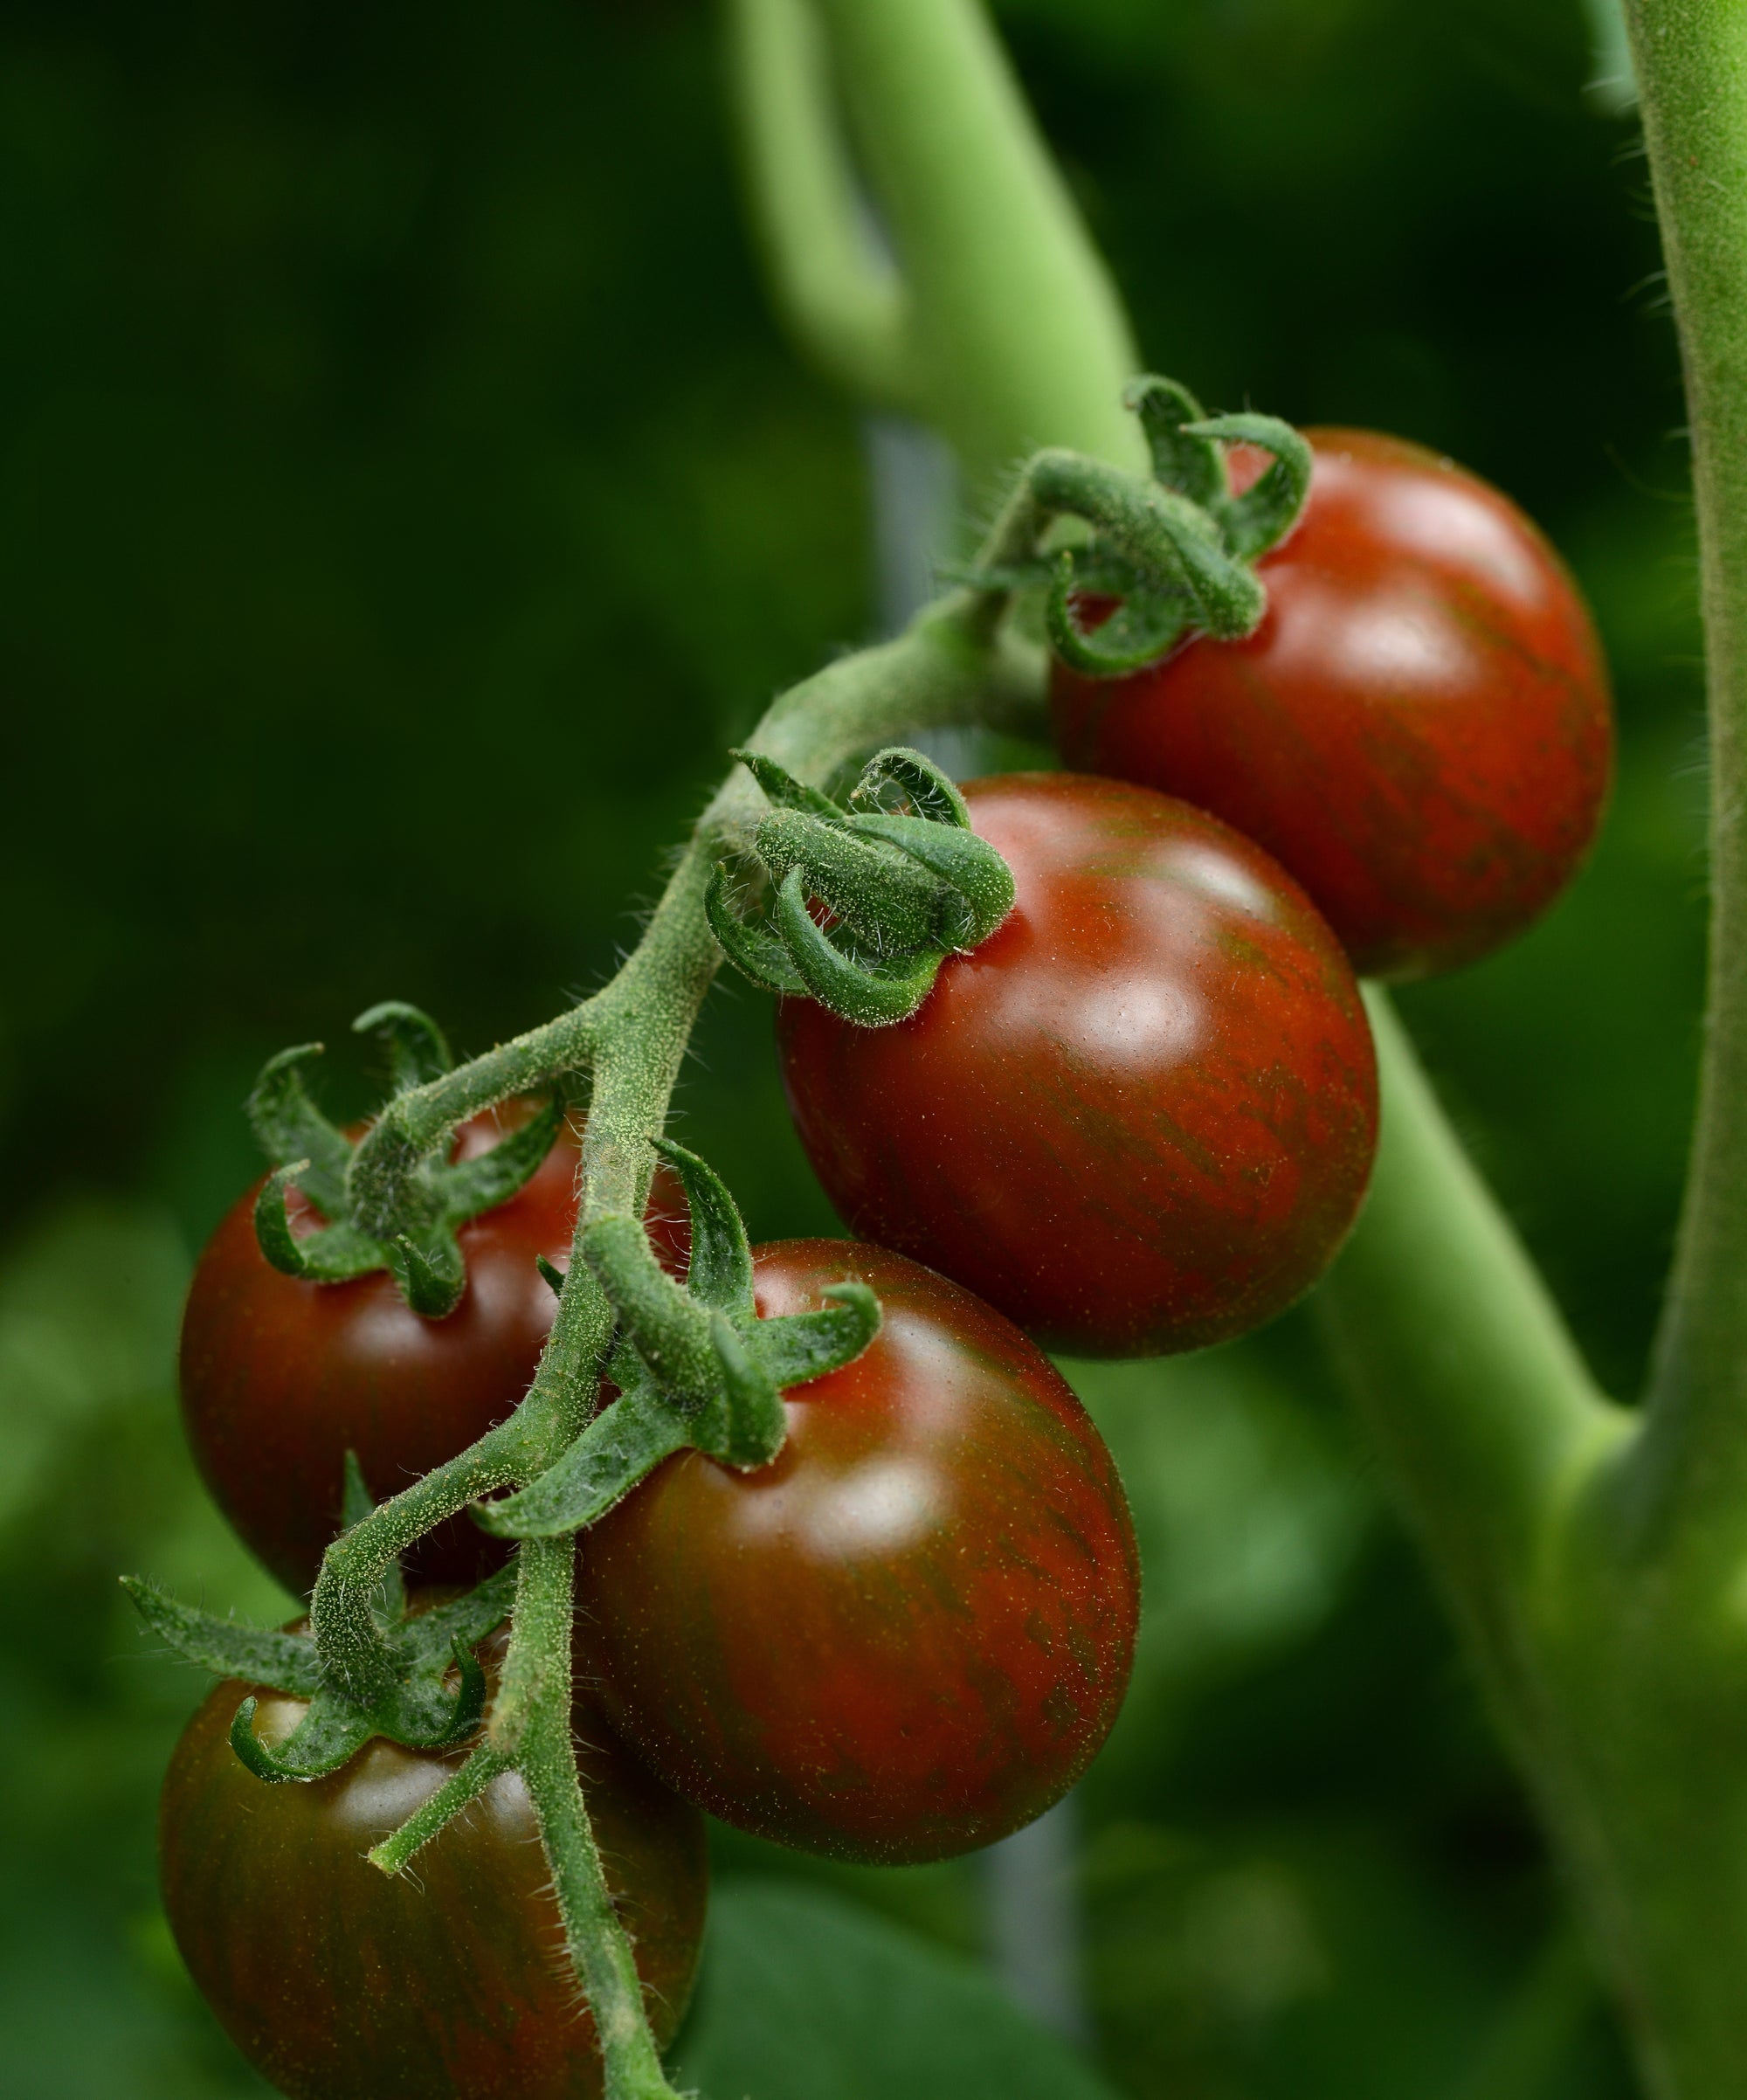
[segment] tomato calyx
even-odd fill
[[[397,1567],[370,1607],[390,1655],[390,1668],[379,1698],[364,1703],[340,1690],[325,1673],[311,1635],[254,1627],[187,1606],[148,1582],[127,1577],[122,1585],[147,1623],[176,1653],[217,1676],[259,1684],[309,1702],[295,1730],[273,1749],[254,1733],[255,1697],[242,1701],[231,1724],[230,1741],[239,1760],[259,1779],[272,1783],[313,1779],[339,1768],[376,1736],[420,1749],[459,1744],[476,1732],[484,1716],[487,1682],[473,1648],[511,1613],[516,1573],[511,1565],[460,1597],[420,1609],[411,1609]],[[349,1530],[373,1508],[354,1458],[349,1454],[345,1516]]]
[[[564,1102],[556,1092],[540,1112],[485,1153],[459,1163],[428,1157],[400,1185],[399,1212],[386,1231],[366,1232],[357,1222],[349,1184],[354,1143],[318,1109],[305,1083],[305,1069],[323,1047],[314,1042],[282,1051],[265,1065],[246,1104],[252,1128],[275,1169],[262,1188],[253,1213],[257,1240],[266,1261],[286,1275],[319,1283],[339,1282],[386,1268],[412,1310],[438,1320],[456,1309],[466,1288],[466,1262],[456,1236],[458,1226],[515,1196],[539,1168],[563,1126]],[[403,1002],[383,1002],[357,1018],[353,1030],[379,1034],[389,1047],[392,1099],[452,1070],[452,1058],[438,1024]],[[294,1187],[328,1222],[312,1233],[294,1230],[287,1202]]]
[[[1313,454],[1303,436],[1279,418],[1249,412],[1209,418],[1187,388],[1150,374],[1129,383],[1123,403],[1141,420],[1152,460],[1150,480],[1069,452],[1053,450],[1036,454],[1025,471],[993,563],[960,574],[974,588],[1005,591],[1042,585],[1048,639],[1065,663],[1093,676],[1115,677],[1153,663],[1193,631],[1225,640],[1244,639],[1260,625],[1267,598],[1253,563],[1292,530],[1308,495]],[[1234,494],[1228,480],[1224,447],[1238,442],[1270,454],[1270,463],[1253,485]],[[1049,528],[1061,516],[1075,516],[1092,529],[1081,544],[1057,549],[1049,544]],[[1077,615],[1086,598],[1119,601],[1115,611],[1088,628]]]
[[[963,799],[949,778],[920,752],[894,746],[874,755],[842,805],[795,777],[769,756],[746,750],[733,754],[753,775],[772,807],[754,834],[754,852],[774,893],[769,920],[762,923],[742,919],[729,904],[728,870],[718,866],[706,900],[712,929],[729,960],[756,984],[783,994],[810,996],[858,1026],[883,1026],[908,1018],[924,999],[946,955],[971,951],[994,931],[1012,907],[1013,879],[998,853],[971,829]]]
[[[873,1342],[881,1325],[880,1302],[867,1285],[848,1280],[825,1288],[824,1309],[766,1319],[756,1312],[750,1249],[742,1221],[726,1186],[701,1158],[671,1141],[656,1140],[656,1148],[682,1179],[691,1214],[691,1258],[684,1288],[660,1266],[640,1224],[627,1215],[608,1214],[591,1221],[579,1241],[583,1257],[618,1313],[618,1340],[606,1370],[619,1392],[554,1465],[526,1487],[499,1501],[474,1506],[474,1520],[498,1537],[549,1537],[586,1528],[612,1508],[666,1457],[691,1447],[741,1471],[756,1470],[777,1456],[786,1436],[782,1392],[854,1362]]]

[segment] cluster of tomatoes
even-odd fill
[[[660,2040],[671,2035],[688,1990],[704,1910],[701,1809],[784,1844],[869,1862],[931,1860],[991,1842],[1039,1813],[1078,1778],[1115,1718],[1132,1660],[1140,1578],[1122,1488],[1095,1427],[1042,1350],[1127,1357],[1203,1346],[1253,1328],[1302,1295],[1330,1261],[1360,1207],[1378,1133],[1377,1067],[1355,974],[1412,975],[1469,960],[1527,924],[1568,880],[1593,832],[1610,770],[1606,688],[1587,615],[1557,560],[1513,506],[1448,463],[1388,439],[1315,433],[1310,498],[1296,529],[1260,563],[1269,610],[1249,640],[1189,639],[1156,666],[1112,679],[1056,669],[1053,705],[1068,773],[1000,776],[964,789],[971,822],[1012,872],[1014,907],[986,941],[946,959],[920,1009],[894,1026],[860,1027],[800,997],[779,1006],[778,1049],[797,1128],[856,1242],[787,1241],[755,1252],[761,1316],[811,1310],[846,1275],[874,1287],[884,1323],[862,1357],[785,1395],[788,1441],[770,1466],[741,1474],[693,1451],[669,1459],[580,1541],[577,1729],[589,1800]],[[376,1743],[328,1778],[263,1790],[230,1752],[235,1684],[215,1692],[177,1750],[162,1808],[165,1900],[194,1975],[248,2055],[292,2095],[574,2093],[592,2076],[518,1777],[508,1772],[421,1861],[419,1886],[361,1872],[357,1857],[437,1791],[462,1753]],[[440,1322],[411,1312],[384,1274],[322,1286],[268,1267],[243,1201],[202,1256],[183,1330],[182,1383],[189,1433],[207,1482],[253,1551],[288,1585],[306,1590],[337,1526],[345,1452],[384,1494],[462,1449],[521,1399],[554,1314],[535,1258],[563,1261],[574,1228],[575,1148],[567,1137],[516,1197],[460,1228],[467,1291]],[[475,1581],[505,1549],[459,1519],[417,1548],[411,1572],[430,1584]],[[651,1240],[675,1275],[687,1257],[680,1192],[664,1167],[651,1199]],[[266,1740],[288,1732],[298,1703],[264,1694],[255,1723]],[[493,1140],[484,1118],[459,1133],[461,1154]]]

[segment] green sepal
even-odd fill
[[[1157,375],[1144,375],[1130,382],[1123,394],[1123,406],[1137,416],[1148,443],[1155,480],[1205,510],[1215,513],[1226,498],[1227,482],[1222,454],[1205,425],[1205,411],[1189,390],[1177,383]]]
[[[295,1160],[304,1162],[302,1185],[306,1194],[328,1219],[337,1220],[346,1216],[345,1181],[351,1150],[346,1136],[317,1110],[305,1086],[304,1066],[324,1051],[321,1043],[312,1043],[291,1047],[271,1058],[262,1068],[245,1102],[245,1112],[258,1142],[273,1166],[282,1167]]]
[[[830,1302],[826,1309],[760,1321],[751,1338],[766,1373],[780,1389],[805,1384],[852,1363],[867,1350],[879,1332],[883,1315],[877,1295],[865,1283],[848,1281],[825,1288],[821,1295]]]
[[[851,805],[864,803],[882,808],[881,798],[887,788],[897,787],[916,818],[968,831],[970,826],[969,807],[956,785],[945,772],[924,754],[908,747],[894,746],[880,750],[867,763],[848,799]]]
[[[859,815],[849,820],[858,833],[878,839],[908,855],[947,888],[949,894],[939,900],[936,936],[958,951],[972,950],[997,929],[1012,908],[1016,896],[1013,875],[998,850],[974,832],[939,819],[879,812]]]
[[[811,814],[787,810],[773,812],[758,828],[755,847],[779,891],[792,870],[799,873],[804,895],[821,902],[855,942],[874,952],[908,954],[935,943],[946,903],[940,883],[907,856],[860,828],[878,817],[837,818],[828,823]]]
[[[704,903],[712,931],[728,960],[740,972],[760,988],[786,996],[804,995],[807,984],[790,962],[781,942],[764,927],[739,919],[728,901],[728,870],[719,865],[710,879]]]
[[[382,1245],[342,1222],[300,1236],[293,1233],[289,1220],[286,1192],[290,1185],[305,1186],[311,1165],[300,1159],[274,1171],[263,1185],[254,1205],[253,1220],[258,1246],[269,1264],[282,1274],[305,1281],[324,1283],[349,1281],[387,1264],[389,1256]]]
[[[769,1463],[780,1452],[784,1440],[786,1421],[778,1388],[726,1314],[718,1309],[708,1314],[711,1340],[726,1389],[720,1427],[709,1421],[699,1425],[698,1447],[739,1470],[752,1470]]]
[[[431,1320],[443,1319],[457,1309],[465,1293],[466,1281],[465,1260],[452,1233],[440,1229],[424,1233],[417,1239],[404,1233],[383,1248],[386,1263],[404,1300],[414,1311]]]
[[[752,1261],[743,1221],[727,1186],[701,1157],[669,1139],[653,1139],[653,1149],[679,1175],[687,1196],[690,1226],[690,1249],[686,1291],[699,1305],[749,1316],[754,1311]]]
[[[230,1725],[229,1738],[232,1751],[253,1776],[266,1784],[277,1784],[317,1777],[316,1772],[307,1772],[287,1766],[256,1737],[252,1724],[259,1701],[252,1694],[239,1703]]]
[[[121,1584],[148,1627],[180,1656],[216,1675],[267,1686],[291,1695],[310,1698],[319,1690],[322,1680],[313,1640],[220,1618],[180,1603],[154,1585],[137,1578],[123,1578]]]
[[[555,1093],[542,1109],[521,1128],[501,1138],[490,1150],[473,1158],[435,1169],[433,1178],[445,1221],[453,1226],[500,1205],[520,1192],[543,1164],[565,1124],[565,1104],[562,1095]]]
[[[535,1268],[556,1297],[562,1296],[566,1279],[564,1272],[561,1271],[543,1254],[535,1255]]]
[[[1291,425],[1274,417],[1246,412],[1205,419],[1192,427],[1195,434],[1211,439],[1246,443],[1270,452],[1273,461],[1246,494],[1237,497],[1222,496],[1214,510],[1227,551],[1239,562],[1250,562],[1281,540],[1297,522],[1307,501],[1315,458],[1309,442]]]
[[[775,760],[750,750],[731,749],[728,755],[747,768],[773,806],[793,809],[833,820],[843,813],[825,794],[796,777]]]
[[[1075,599],[1087,587],[1073,555],[1065,552],[1058,563],[1054,581],[1045,602],[1046,627],[1053,650],[1068,667],[1086,675],[1108,678],[1129,674],[1160,659],[1183,637],[1191,624],[1190,602],[1182,592],[1133,586],[1109,618],[1093,630],[1081,629],[1075,616]]]
[[[324,1681],[313,1638],[238,1624],[187,1607],[142,1580],[127,1579],[123,1585],[147,1622],[176,1652],[220,1677],[238,1679],[308,1701],[308,1710],[283,1744],[272,1751],[252,1736],[253,1697],[245,1701],[231,1732],[238,1756],[259,1777],[276,1781],[312,1779],[335,1769],[377,1734],[413,1747],[437,1747],[460,1740],[479,1727],[487,1685],[473,1648],[511,1612],[516,1573],[513,1566],[500,1571],[471,1592],[418,1614],[383,1617],[394,1673],[384,1696],[369,1707],[351,1701]],[[348,1473],[348,1516],[354,1523],[369,1500],[354,1461]],[[459,1684],[452,1693],[444,1681],[451,1667],[459,1672]],[[397,1599],[397,1585],[383,1585]]]
[[[389,1052],[391,1089],[397,1095],[447,1074],[454,1061],[441,1026],[423,1011],[404,1001],[390,1000],[378,1003],[356,1018],[351,1025],[354,1033],[375,1033],[383,1041]]]
[[[586,1528],[605,1515],[666,1458],[691,1446],[691,1424],[686,1414],[668,1403],[626,1350],[620,1351],[609,1372],[621,1386],[620,1397],[595,1418],[555,1464],[528,1486],[500,1501],[473,1506],[473,1521],[492,1535],[506,1538],[554,1537]]]
[[[809,994],[844,1019],[864,1027],[890,1025],[906,1019],[918,1008],[932,986],[943,957],[940,950],[904,957],[892,964],[864,964],[845,954],[818,925],[810,913],[798,867],[786,876],[776,900],[775,919],[790,956]]]
[[[639,1221],[624,1213],[610,1213],[593,1220],[580,1237],[579,1249],[618,1315],[621,1335],[635,1349],[659,1390],[684,1412],[695,1413],[721,1399],[721,1376],[710,1343],[706,1312],[660,1266]]]

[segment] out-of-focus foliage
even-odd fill
[[[113,1580],[130,1569],[262,1617],[287,1609],[204,1503],[176,1437],[169,1350],[190,1253],[254,1168],[238,1102],[265,1053],[325,1033],[342,1111],[369,1099],[344,1024],[379,996],[414,998],[479,1048],[604,975],[730,741],[772,691],[869,626],[868,538],[859,432],[772,332],[733,207],[709,19],[687,5],[518,0],[494,8],[17,0],[0,24],[0,762],[10,789],[0,853],[9,992],[0,1013],[0,1577],[34,1600],[0,1634],[0,2011],[10,2088],[40,2100],[257,2091],[190,1996],[154,1906],[149,1847],[157,1772],[199,1685],[141,1641]],[[1002,23],[1155,361],[1217,404],[1384,425],[1447,448],[1525,500],[1576,566],[1596,603],[1620,688],[1622,776],[1603,846],[1577,892],[1514,951],[1404,1001],[1464,1129],[1617,1391],[1639,1377],[1674,1211],[1689,1104],[1702,929],[1697,653],[1676,364],[1632,128],[1588,98],[1590,10],[1575,0],[1009,0]],[[1140,2100],[1615,2100],[1630,2090],[1528,1813],[1298,1315],[1233,1352],[1081,1378],[1132,1483],[1150,1587],[1135,1697],[1079,1801],[1087,1985],[1103,2074]],[[728,985],[715,995],[682,1091],[683,1133],[728,1174],[761,1236],[828,1225],[783,1118],[762,1001]],[[986,1933],[979,1866],[850,1873],[723,1837],[723,1886],[756,1875],[974,1957]],[[700,2027],[698,2045],[742,2068],[756,2041]]]

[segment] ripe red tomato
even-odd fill
[[[1107,681],[1055,668],[1053,701],[1060,749],[1067,764],[1163,789],[1215,812],[1267,847],[1304,885],[1365,974],[1404,979],[1451,968],[1481,956],[1523,929],[1564,888],[1592,840],[1611,778],[1612,726],[1605,671],[1589,615],[1568,572],[1530,522],[1497,490],[1422,448],[1371,432],[1309,432],[1315,459],[1308,506],[1297,528],[1259,564],[1269,605],[1259,632],[1241,643],[1196,638],[1151,667]]]
[[[536,1256],[566,1266],[574,1227],[577,1143],[567,1134],[515,1197],[459,1228],[469,1281],[459,1307],[439,1322],[413,1313],[384,1272],[333,1285],[289,1278],[266,1263],[255,1240],[252,1190],[229,1212],[198,1261],[183,1318],[178,1374],[187,1434],[204,1482],[246,1545],[293,1592],[307,1592],[340,1521],[345,1451],[356,1449],[369,1491],[381,1501],[466,1447],[514,1409],[528,1388],[557,1304],[535,1265]],[[420,1541],[408,1561],[419,1578],[469,1585],[502,1562],[508,1550],[461,1516]],[[651,1197],[651,1222],[666,1260],[681,1269],[687,1241],[682,1188],[663,1166]],[[462,1127],[455,1156],[472,1157],[497,1141],[501,1125],[488,1114]],[[320,1220],[293,1189],[289,1200],[293,1224],[314,1229]]]
[[[1378,1091],[1371,1035],[1351,971],[1334,936],[1299,888],[1261,850],[1206,814],[1143,788],[1086,776],[1041,774],[991,777],[964,788],[974,828],[999,848],[1015,875],[1018,901],[1005,923],[972,954],[948,957],[920,1010],[893,1027],[859,1029],[808,999],[785,998],[777,1017],[784,1083],[798,1132],[827,1193],[853,1229],[949,1274],[1053,1346],[1088,1355],[1136,1356],[1204,1345],[1244,1331],[1283,1309],[1320,1275],[1357,1212],[1375,1145]]]
[[[505,1774],[418,1855],[406,1876],[388,1878],[361,1856],[429,1799],[466,1756],[374,1741],[337,1772],[311,1782],[264,1785],[242,1767],[226,1739],[233,1713],[252,1687],[226,1682],[211,1692],[181,1738],[166,1778],[160,1811],[161,1882],[169,1924],[194,1980],[244,2055],[292,2100],[382,2100],[390,2093],[434,2100],[574,2100],[603,2090],[593,2024],[563,1964],[562,1931],[529,1801],[519,1774]],[[657,2041],[664,2045],[678,2027],[695,1973],[706,1907],[707,1869],[703,1820],[618,1746],[591,1707],[577,1708],[579,1760],[610,1885],[632,1941]],[[282,1741],[304,1710],[301,1701],[259,1691],[255,1730],[269,1744]]]
[[[1112,1458],[1076,1398],[1039,1351],[1006,1320],[954,1284],[881,1247],[799,1240],[756,1249],[756,1301],[767,1317],[815,1309],[823,1286],[853,1276],[876,1289],[885,1313],[880,1335],[858,1361],[785,1394],[789,1440],[770,1467],[740,1474],[693,1451],[670,1459],[581,1541],[578,1599],[602,1668],[601,1696],[615,1723],[669,1785],[733,1825],[806,1850],[883,1863],[936,1859],[989,1843],[1031,1820],[1066,1792],[1103,1741],[1119,1710],[1130,1671],[1140,1584],[1132,1523]]]

